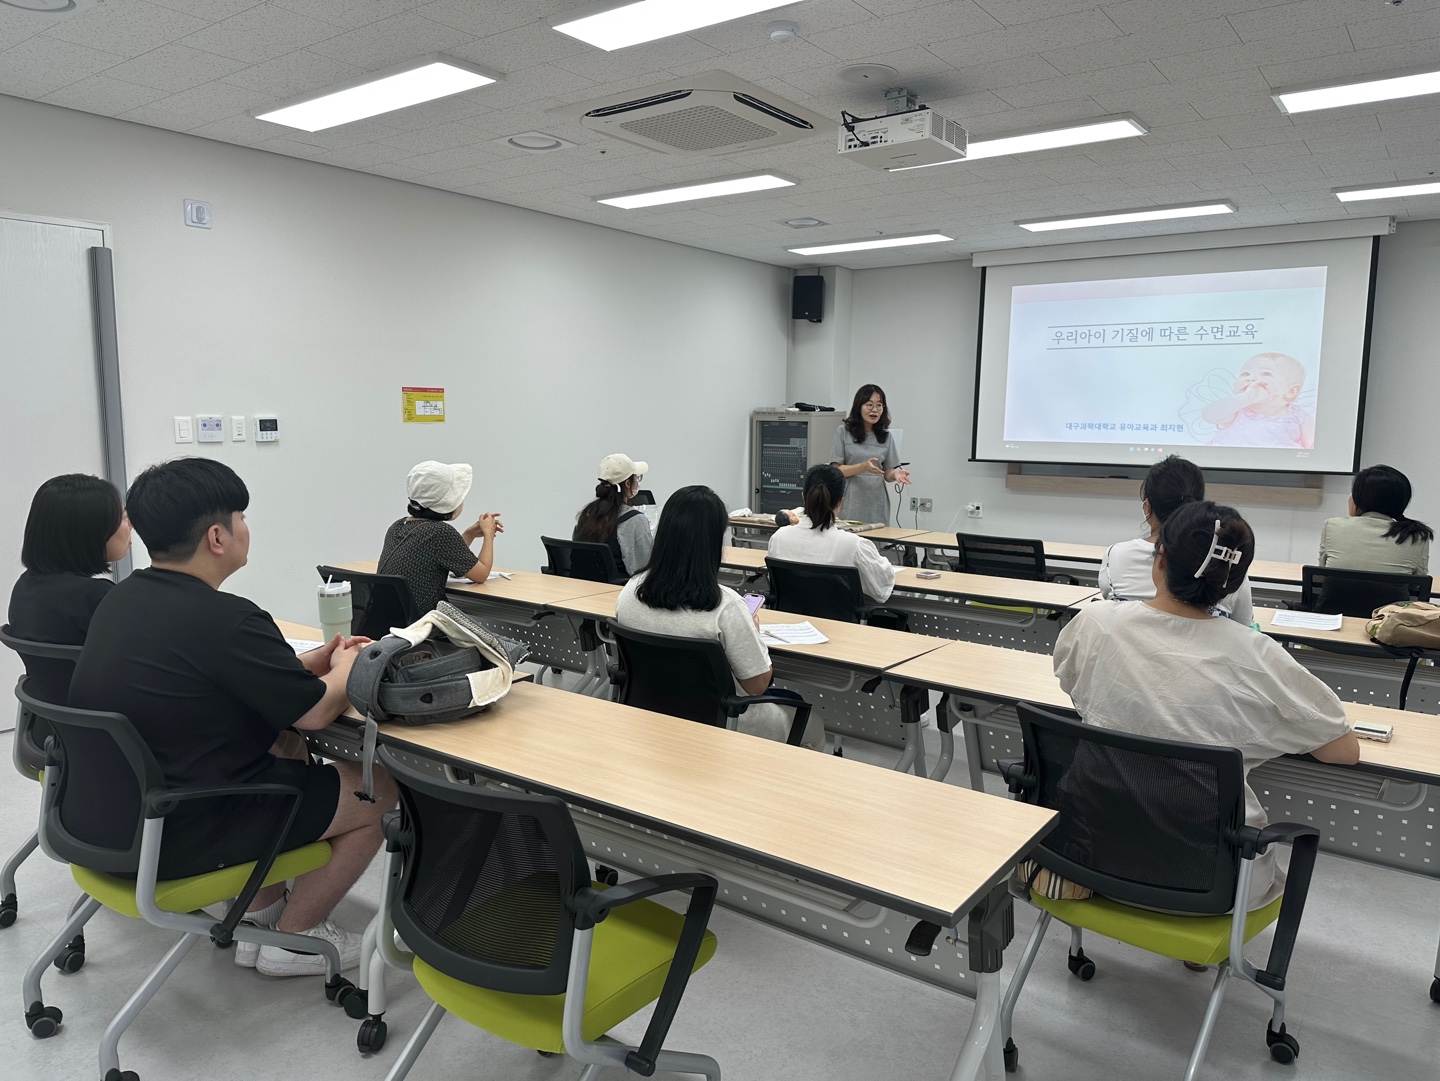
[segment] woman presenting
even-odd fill
[[[909,471],[900,467],[896,445],[889,435],[890,417],[884,392],[878,385],[866,384],[857,391],[848,415],[836,432],[831,459],[846,479],[844,503],[851,520],[886,523],[890,522],[890,500],[886,482],[910,485]]]

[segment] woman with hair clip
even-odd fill
[[[1410,480],[1401,472],[1387,465],[1376,465],[1360,471],[1355,477],[1349,502],[1349,517],[1328,518],[1323,527],[1319,558],[1319,566],[1389,573],[1424,575],[1429,574],[1429,546],[1435,531],[1424,523],[1404,516],[1412,495]]]
[[[891,421],[884,390],[875,384],[865,384],[857,390],[848,415],[838,428],[832,446],[831,464],[837,467],[847,481],[844,500],[853,519],[858,521],[890,523],[890,499],[886,483],[910,484],[909,471],[901,467],[897,447],[889,432]]]
[[[1254,538],[1250,527],[1233,508],[1209,502],[1190,502],[1176,509],[1162,525],[1152,569],[1155,597],[1140,604],[1087,604],[1057,637],[1053,670],[1085,723],[1150,737],[1237,748],[1243,753],[1246,776],[1257,765],[1281,755],[1309,753],[1322,762],[1352,764],[1358,760],[1358,745],[1335,693],[1301,665],[1280,644],[1233,621],[1212,618],[1210,609],[1237,589],[1254,557]],[[1256,859],[1248,908],[1261,908],[1279,896],[1284,884],[1283,870],[1276,865],[1272,851]],[[1254,827],[1268,824],[1264,810],[1247,781],[1245,792],[1245,821]]]
[[[600,462],[594,500],[580,510],[572,536],[574,541],[606,544],[610,547],[619,573],[628,578],[649,563],[653,542],[652,530],[644,514],[630,505],[640,488],[641,479],[648,471],[648,463],[634,461],[624,454],[609,454]]]
[[[840,469],[831,464],[820,464],[809,468],[803,483],[804,512],[797,523],[779,529],[771,537],[768,548],[769,555],[788,561],[836,566],[854,566],[859,573],[864,594],[874,602],[883,603],[892,594],[895,578],[895,567],[880,554],[872,541],[834,527],[844,501],[845,481]]]
[[[1173,454],[1150,467],[1141,485],[1142,505],[1146,531],[1142,537],[1113,544],[1101,560],[1098,582],[1102,596],[1113,601],[1148,600],[1156,595],[1152,576],[1155,548],[1163,524],[1179,507],[1205,499],[1205,481],[1203,473],[1194,463]],[[1211,614],[1229,618],[1248,627],[1253,619],[1251,586],[1248,577],[1242,577],[1236,590],[1216,603]]]
[[[406,578],[420,613],[432,611],[444,596],[447,575],[484,583],[492,570],[494,537],[504,531],[498,513],[486,512],[461,532],[449,524],[460,514],[474,478],[470,464],[446,464],[429,460],[415,466],[407,477],[408,515],[394,522],[386,531],[377,572]],[[470,548],[477,538],[484,538],[478,558]]]
[[[25,569],[15,583],[9,602],[8,620],[11,633],[21,639],[65,645],[84,645],[93,613],[114,584],[109,575],[112,564],[125,558],[130,549],[131,528],[115,486],[96,476],[69,473],[46,480],[35,493],[25,525],[20,560]],[[22,658],[38,697],[61,704],[66,702],[73,666],[69,661],[27,656]]]
[[[616,599],[616,618],[619,625],[643,632],[720,641],[740,691],[749,697],[769,693],[774,671],[757,622],[738,593],[718,582],[723,540],[729,524],[728,512],[718,495],[706,486],[697,485],[681,488],[668,499],[658,527],[648,568],[631,578]],[[771,702],[751,706],[738,719],[738,731],[783,742],[789,734],[791,719],[784,708]],[[818,713],[813,713],[802,735],[802,746],[823,751],[827,737]]]

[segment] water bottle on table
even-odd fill
[[[338,634],[347,638],[351,635],[352,621],[352,608],[351,585],[350,581],[327,581],[319,586],[317,590],[319,617],[323,639],[328,643]]]

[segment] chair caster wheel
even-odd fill
[[[1096,966],[1081,949],[1078,953],[1067,955],[1067,964],[1070,972],[1084,982],[1090,981],[1096,973]]]
[[[37,1039],[43,1039],[51,1037],[58,1031],[63,1019],[63,1012],[57,1007],[35,1003],[25,1014],[26,1023],[33,1037]]]
[[[619,881],[618,872],[614,869],[604,865],[597,864],[595,871],[595,880],[608,886],[613,886],[617,885]]]
[[[1299,1056],[1299,1046],[1296,1038],[1288,1034],[1283,1022],[1278,1031],[1271,1030],[1267,1023],[1266,1040],[1272,1060],[1287,1065],[1292,1064]]]
[[[1018,1067],[1018,1048],[1012,1038],[1007,1040],[1003,1050],[1004,1069],[1008,1073],[1012,1073],[1016,1071]]]
[[[1435,1003],[1440,1004],[1440,976],[1432,981],[1429,992],[1430,999]]]
[[[325,983],[324,992],[327,1001],[334,1005],[343,1005],[345,998],[357,990],[350,981],[342,976],[337,975]]]
[[[117,1068],[112,1068],[106,1073],[104,1081],[139,1081],[139,1075],[133,1071],[122,1071]]]
[[[371,1017],[362,1021],[357,1036],[357,1048],[361,1054],[374,1054],[381,1050],[385,1044],[387,1033],[387,1024],[380,1017]]]
[[[0,929],[8,928],[14,924],[18,916],[18,902],[15,893],[10,893],[0,900]]]
[[[342,1007],[347,1016],[355,1020],[362,1020],[366,1018],[369,1012],[368,1005],[368,992],[353,986],[347,986],[339,989],[335,999],[336,1004]]]
[[[86,957],[84,948],[76,949],[67,946],[55,959],[52,965],[63,974],[72,974],[79,971],[84,965]]]
[[[537,1054],[542,1057],[549,1058],[557,1057],[557,1052],[542,1050],[537,1049]]]

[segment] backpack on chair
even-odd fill
[[[373,765],[379,722],[423,725],[454,720],[480,712],[506,695],[514,679],[514,668],[528,652],[524,645],[492,635],[448,602],[443,601],[407,628],[393,628],[388,635],[363,648],[350,671],[346,691],[351,704],[366,718],[362,750],[363,789],[357,796],[373,803]]]

